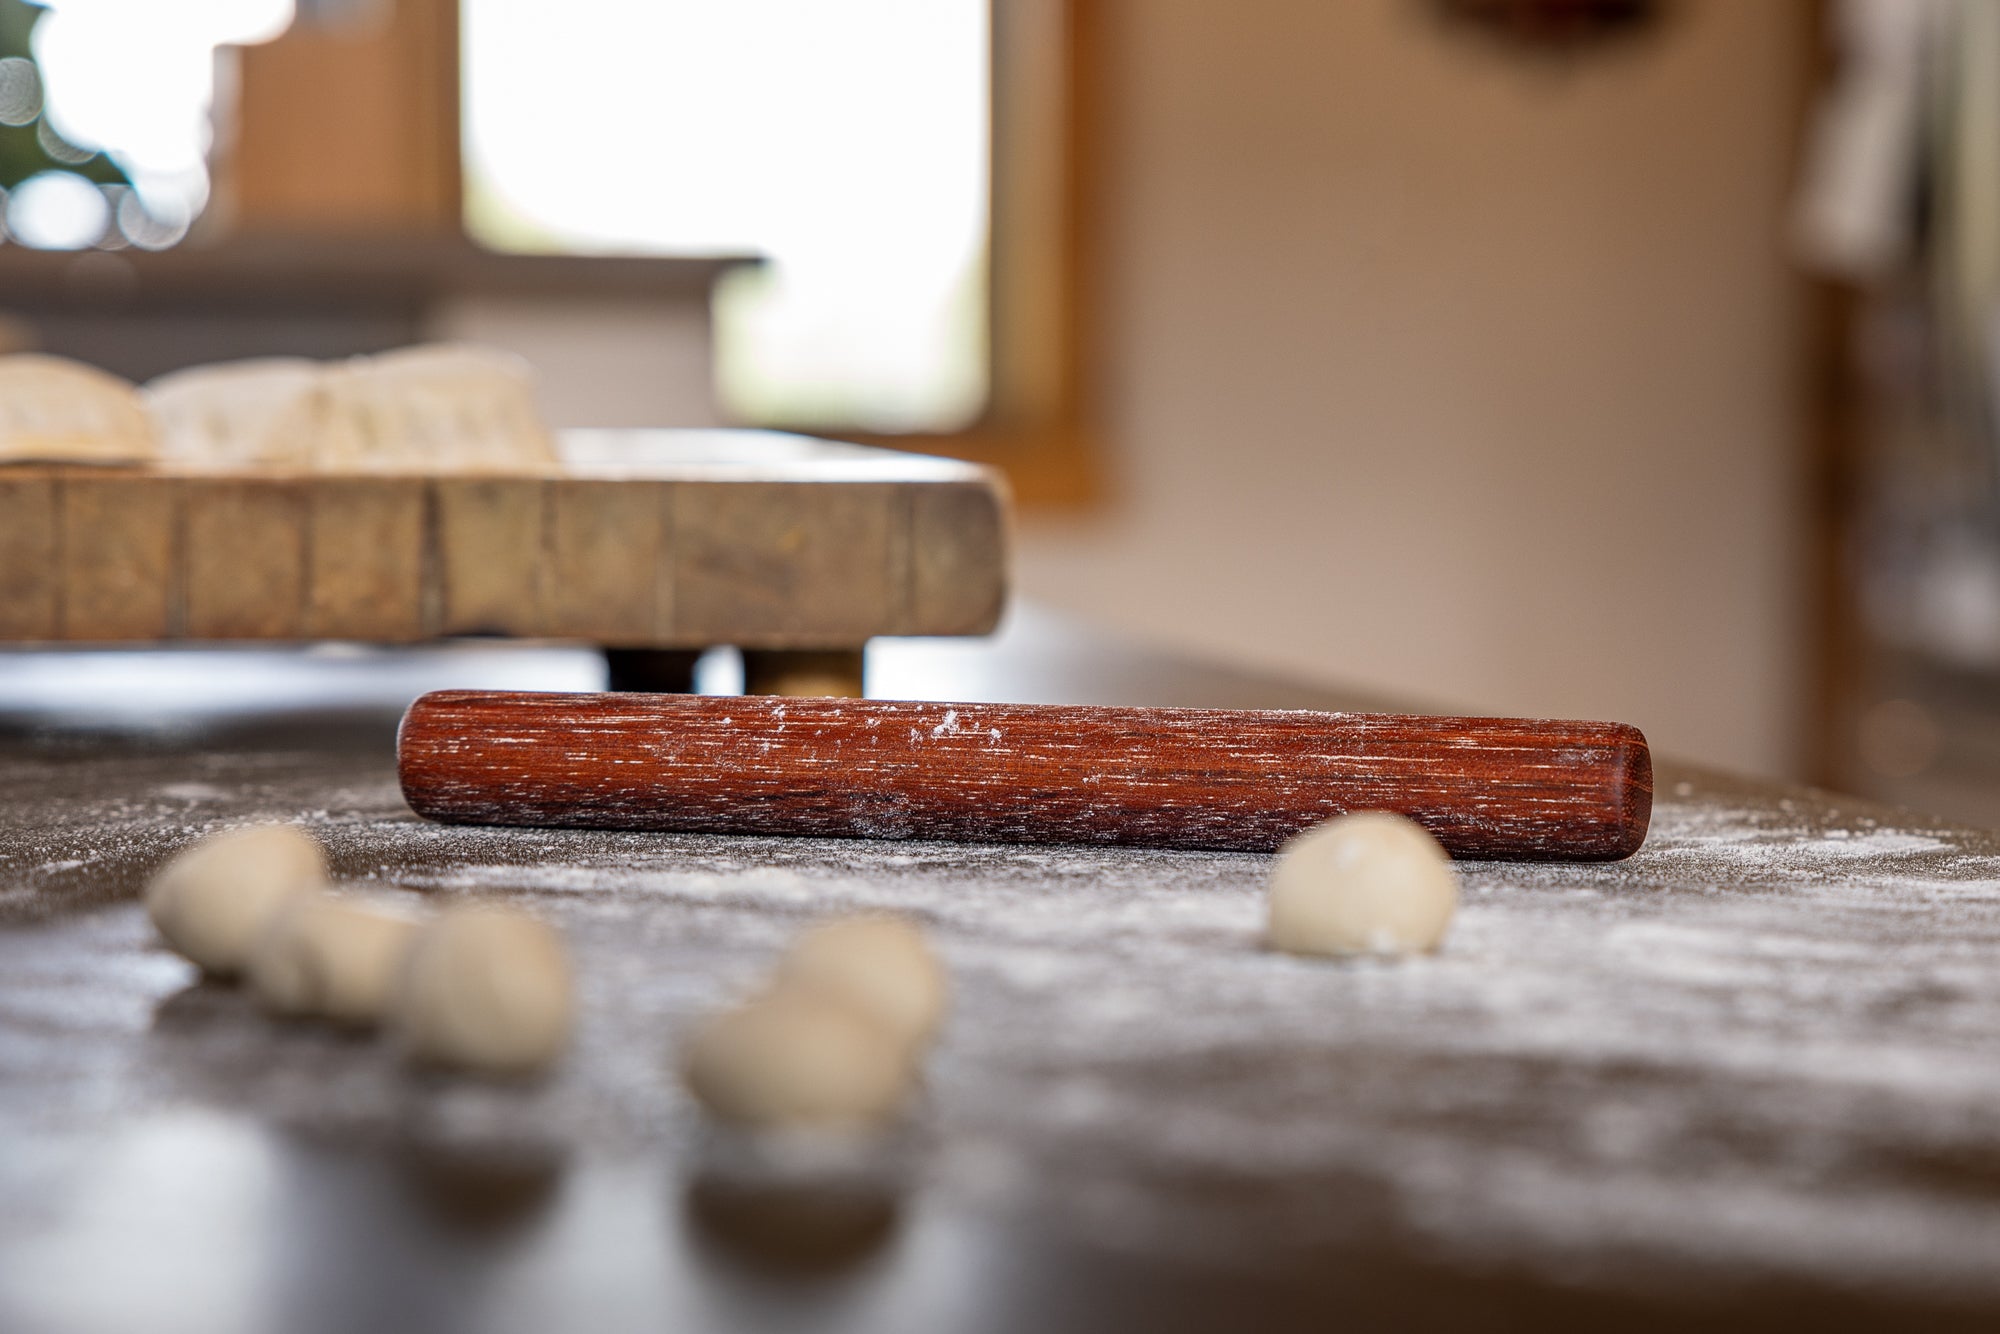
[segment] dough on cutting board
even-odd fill
[[[555,461],[554,443],[536,408],[533,370],[524,359],[504,351],[465,344],[433,344],[406,348],[329,367],[325,372],[326,422],[314,445],[313,464],[324,471],[521,469],[541,466]]]
[[[946,972],[914,922],[883,914],[838,920],[809,929],[793,943],[777,969],[777,989],[810,991],[850,1007],[891,1035],[908,1052],[913,1054],[934,1035],[948,1008]]]
[[[237,975],[248,965],[253,945],[264,928],[293,897],[319,893],[326,882],[326,865],[319,844],[304,831],[289,825],[263,825],[227,830],[208,837],[173,857],[154,874],[145,893],[146,910],[168,945],[209,973],[224,977]]]
[[[309,465],[325,427],[327,405],[322,364],[304,358],[268,357],[198,366],[160,376],[145,386],[145,400],[159,426],[163,458],[193,466],[283,465],[301,467]]]
[[[364,900],[323,894],[295,895],[274,914],[254,943],[246,974],[251,988],[265,1008],[280,1015],[323,1018],[356,1026],[380,1023],[420,923],[417,918],[393,908]]]
[[[390,1016],[408,1054],[419,1060],[497,1075],[529,1075],[552,1063],[565,1047],[573,1024],[572,970],[559,932],[525,913],[497,906],[468,906],[450,909],[421,927],[410,947],[391,1000]]]
[[[510,353],[466,344],[433,344],[333,362],[277,357],[202,365],[161,376],[147,386],[145,400],[164,440],[163,456],[181,465],[198,467],[283,466],[324,472],[516,470],[544,466],[556,458],[552,439],[535,406],[533,372],[526,361]]]
[[[721,1119],[756,1128],[862,1129],[891,1120],[907,1099],[913,1081],[906,1047],[890,1031],[850,1006],[814,991],[780,987],[712,1019],[687,1045],[682,1074],[688,1089],[704,1107]]]
[[[121,378],[74,360],[39,354],[0,355],[0,463],[34,462],[115,465],[148,463],[159,456],[155,426],[136,387]]]
[[[1398,954],[1433,950],[1441,943],[1457,906],[1457,877],[1448,854],[1422,826],[1403,816],[1386,812],[1362,812],[1335,817],[1293,838],[1281,849],[1270,881],[1268,940],[1281,951],[1313,955]]]

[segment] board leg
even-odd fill
[[[695,667],[702,650],[613,648],[608,646],[603,652],[607,668],[607,689],[616,692],[666,693],[693,693]]]
[[[826,696],[864,698],[864,654],[862,650],[746,650],[742,651],[745,695]]]

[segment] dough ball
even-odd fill
[[[934,1036],[948,1006],[946,973],[915,923],[893,916],[870,916],[836,921],[810,929],[797,939],[778,968],[779,989],[806,989],[848,1005],[881,1027],[911,1052]]]
[[[276,1014],[319,1017],[353,1025],[370,1025],[382,1021],[406,956],[420,926],[415,918],[396,910],[358,900],[315,894],[296,896],[279,909],[257,939],[248,966],[248,982],[261,1003]]]
[[[1457,905],[1457,877],[1448,854],[1422,826],[1404,816],[1383,812],[1364,812],[1335,817],[1295,837],[1280,850],[1269,888],[1269,941],[1276,948],[1294,953],[1319,955],[1394,954],[1433,950],[1441,943]]]
[[[891,1119],[903,1105],[911,1083],[905,1046],[885,1029],[848,1006],[811,990],[779,988],[714,1019],[695,1036],[686,1053],[683,1075],[688,1088],[708,1110],[725,1120],[757,1127],[859,1129]]]
[[[164,375],[146,384],[146,400],[161,431],[164,457],[195,466],[234,466],[268,464],[303,466],[309,462],[325,422],[324,370],[319,363],[303,358],[267,357],[198,366]]]
[[[148,913],[168,945],[213,975],[234,976],[248,964],[254,943],[271,918],[295,896],[319,892],[326,880],[326,868],[322,851],[314,839],[295,826],[269,825],[228,830],[206,838],[172,858],[151,878],[145,897]]]
[[[450,909],[420,928],[411,946],[392,1002],[392,1018],[409,1053],[417,1059],[497,1075],[530,1074],[553,1062],[565,1046],[573,1023],[572,970],[559,932],[529,915],[497,906],[472,906]]]
[[[154,461],[159,453],[154,424],[137,389],[127,381],[83,363],[59,357],[26,353],[0,357],[0,462],[130,464]]]

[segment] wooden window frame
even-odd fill
[[[887,435],[824,432],[864,443],[954,456],[996,467],[1007,475],[1019,499],[1028,505],[1076,507],[1103,500],[1106,482],[1091,395],[1094,387],[1093,267],[1088,261],[1088,227],[1097,175],[1098,109],[1093,101],[1101,51],[1098,0],[993,0],[989,312],[990,384],[987,408],[973,425],[958,432]]]

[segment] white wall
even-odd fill
[[[1107,513],[1028,524],[1021,543],[1024,592],[1159,641],[1428,701],[1492,711],[1617,717],[1643,726],[1663,751],[1771,773],[1792,766],[1802,693],[1794,295],[1778,239],[1803,46],[1803,7],[1777,0],[1693,0],[1657,40],[1564,68],[1525,66],[1436,23],[1420,0],[1113,0],[1108,25],[1105,341],[1111,379],[1106,411],[1119,497]]]

